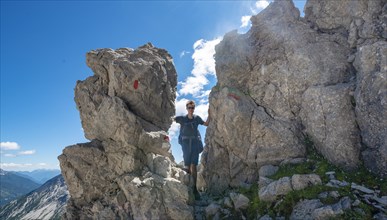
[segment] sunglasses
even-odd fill
[[[191,109],[194,110],[196,108],[194,107],[187,107],[187,109]]]

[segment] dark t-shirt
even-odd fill
[[[180,135],[183,136],[195,136],[199,134],[198,127],[199,124],[203,126],[204,122],[200,116],[194,115],[193,119],[189,119],[187,114],[186,116],[185,116],[179,116],[175,117],[175,121],[181,125],[180,128]]]

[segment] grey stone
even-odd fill
[[[352,203],[352,206],[359,206],[361,203],[361,201],[357,199]]]
[[[378,213],[373,216],[373,219],[380,220],[387,220],[387,215],[382,212],[380,212]]]
[[[215,215],[220,209],[220,206],[219,205],[215,203],[211,203],[208,207],[205,208],[205,212],[207,217],[208,218]]]
[[[387,206],[387,196],[383,196],[379,198],[380,197],[374,196],[373,195],[373,199],[379,203],[384,206]]]
[[[268,185],[274,181],[275,180],[273,180],[269,178],[260,176],[259,179],[258,184],[259,188],[262,188]]]
[[[367,188],[363,186],[357,185],[356,183],[352,183],[351,186],[352,189],[355,189],[360,191],[364,193],[371,194],[375,193],[374,192],[374,191]]]
[[[291,183],[291,179],[288,177],[283,177],[278,180],[271,183],[267,186],[260,189],[259,192],[259,196],[260,200],[264,201],[268,201],[271,202],[276,200],[277,196],[284,195],[285,195],[289,192],[292,191]]]
[[[301,116],[303,123],[306,127],[306,131],[316,146],[316,149],[326,157],[331,162],[336,165],[349,169],[353,169],[357,167],[359,163],[360,145],[360,135],[355,118],[355,113],[351,101],[351,92],[353,94],[354,86],[350,84],[339,84],[332,86],[317,86],[308,88],[303,95],[303,100],[301,112]]]
[[[267,214],[265,215],[258,219],[261,220],[272,220],[272,218]]]
[[[228,207],[229,208],[233,208],[233,205],[231,200],[230,197],[225,197],[224,199],[224,203],[223,201],[224,206]]]
[[[367,147],[362,153],[363,159],[367,168],[383,177],[387,176],[387,135],[386,137],[387,129],[387,85],[387,42],[382,41],[369,45],[361,46],[358,50],[354,65],[358,72],[357,75],[357,84],[355,94],[357,122],[358,122],[361,132],[363,142]]]
[[[343,210],[346,210],[351,208],[351,202],[352,202],[350,198],[347,196],[345,197],[344,197],[340,200],[340,204],[341,204]]]
[[[319,176],[315,174],[304,174],[302,175],[298,174],[294,174],[291,179],[292,188],[295,190],[300,190],[306,188],[310,186],[317,185],[321,185],[322,183],[320,176]]]
[[[317,199],[313,199],[315,200],[304,200],[297,203],[295,207],[294,207],[290,217],[291,220],[311,220],[313,219],[312,214],[313,211],[323,206],[323,204]]]
[[[268,165],[264,165],[266,166],[262,166],[259,170],[259,176],[265,177],[274,175],[278,170],[279,168],[278,166]]]
[[[323,206],[323,207],[315,209],[312,213],[311,216],[313,220],[320,220],[332,218],[332,217],[336,216],[336,214],[335,212],[332,208],[332,206]]]
[[[326,219],[333,218],[340,215],[344,213],[344,211],[351,208],[351,201],[349,197],[343,197],[340,201],[335,204],[331,205],[326,205],[317,209],[312,212],[312,215],[313,219]]]
[[[332,184],[340,187],[344,187],[349,185],[349,183],[345,181],[341,181],[337,180],[333,179],[335,180],[330,180],[329,183],[333,183]]]
[[[242,194],[232,193],[230,193],[230,197],[234,205],[234,208],[237,210],[242,209],[246,209],[248,206],[250,201],[247,197]]]
[[[336,198],[340,197],[340,195],[338,191],[330,191],[329,193],[329,197],[330,196],[334,198]]]
[[[328,192],[323,192],[319,194],[318,197],[320,199],[324,199],[328,197]]]

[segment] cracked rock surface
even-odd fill
[[[215,55],[216,65],[217,84],[212,90],[209,98],[212,121],[207,129],[205,150],[201,161],[204,167],[202,174],[210,192],[217,193],[229,187],[239,186],[257,181],[259,168],[265,165],[278,165],[283,161],[305,156],[304,139],[308,138],[314,143],[318,151],[332,163],[347,170],[355,170],[362,162],[374,173],[382,177],[387,176],[387,101],[387,75],[386,60],[387,52],[386,35],[387,7],[385,1],[377,0],[373,1],[361,0],[325,1],[309,0],[305,7],[305,18],[300,17],[300,13],[291,0],[272,2],[265,10],[251,18],[252,27],[246,34],[239,34],[235,31],[227,33],[217,46]]]

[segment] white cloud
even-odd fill
[[[253,7],[250,8],[252,14],[254,14],[254,15],[259,13],[259,12],[267,7],[270,3],[270,1],[264,0],[260,0],[256,2]]]
[[[257,9],[263,9],[265,8],[270,4],[269,1],[265,0],[260,0],[256,2],[255,5]]]
[[[23,168],[26,168],[31,166],[34,164],[27,163],[23,164],[13,163],[0,163],[0,168],[5,169]]]
[[[38,169],[58,169],[57,166],[52,166],[49,164],[45,163],[41,162],[43,163],[31,164],[33,163],[0,163],[0,168],[5,170],[22,171],[26,171],[26,170],[30,171]]]
[[[1,142],[0,144],[0,148],[4,150],[16,150],[20,149],[20,145],[19,145],[15,142]]]
[[[168,132],[169,137],[172,139],[176,138],[178,135],[179,130],[180,128],[180,124],[179,124],[175,122],[173,122]]]
[[[210,82],[206,77],[207,74],[215,75],[215,62],[214,58],[215,50],[215,46],[223,39],[220,37],[210,41],[208,41],[201,39],[195,42],[193,46],[194,52],[192,58],[194,62],[194,66],[191,72],[192,76],[190,76],[183,82],[181,82],[182,87],[179,92],[180,95],[186,95],[190,94],[195,97],[200,94],[205,85],[206,85]]]
[[[249,26],[250,22],[250,20],[251,16],[243,16],[241,19],[241,23],[242,23],[240,27],[240,28],[244,28]]]
[[[205,98],[204,99],[207,103],[208,99],[208,97],[211,91],[212,90],[202,90],[200,95],[195,98],[201,99]],[[203,101],[202,99],[201,102]]]
[[[195,112],[193,113],[201,117],[204,121],[206,120],[208,116],[208,111],[209,105],[207,102],[206,104],[202,104],[198,105],[195,107]]]
[[[176,115],[178,116],[187,114],[186,107],[186,102],[190,100],[187,100],[189,99],[183,98],[179,100],[176,100],[175,104],[176,108]]]
[[[28,150],[26,151],[21,151],[17,153],[20,155],[31,155],[36,153],[36,150]]]
[[[215,61],[213,55],[214,57],[215,51],[215,46],[220,43],[221,39],[223,38],[219,37],[215,39],[210,41],[206,41],[202,39],[199,40],[195,42],[193,48],[194,48],[194,52],[192,56],[192,57],[194,61],[194,67],[192,71],[192,74],[196,76],[197,75],[202,75],[211,74],[215,75]]]
[[[16,157],[16,155],[14,154],[4,154],[5,157]]]
[[[197,96],[201,93],[200,92],[204,87],[205,84],[206,86],[209,82],[205,75],[199,75],[197,76],[191,76],[186,79],[186,81],[181,83],[182,85],[182,87],[179,92],[181,93],[179,94],[186,95],[191,94],[195,96]]]
[[[180,54],[180,58],[181,58],[187,54],[191,53],[188,51],[183,50]]]

